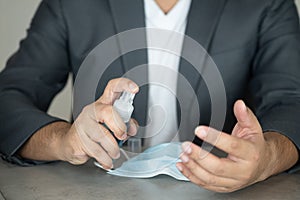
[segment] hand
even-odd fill
[[[67,133],[63,137],[61,146],[63,155],[62,159],[73,164],[83,164],[90,158],[95,158],[105,169],[113,168],[112,159],[117,159],[120,155],[119,147],[115,139],[108,129],[102,124],[105,124],[114,134],[119,140],[125,140],[130,136],[136,135],[137,129],[137,124],[135,120],[131,119],[129,128],[128,129],[117,112],[113,108],[113,104],[123,91],[127,91],[133,93],[137,93],[139,89],[137,85],[131,80],[123,78],[118,78],[110,81],[106,87],[102,96],[95,102],[89,105],[84,108]]]
[[[234,112],[238,122],[235,126],[231,135],[227,134],[205,126],[200,126],[195,130],[195,134],[204,141],[214,145],[228,154],[227,158],[220,158],[208,152],[196,145],[190,142],[186,142],[182,144],[183,151],[181,158],[182,162],[177,163],[177,168],[189,179],[196,184],[206,189],[218,192],[231,192],[245,187],[263,180],[272,175],[290,167],[295,163],[295,159],[285,161],[283,157],[280,161],[288,163],[283,165],[282,168],[277,167],[278,161],[276,146],[269,142],[265,139],[260,125],[257,119],[250,109],[245,106],[244,102],[239,100],[234,104]],[[296,152],[293,148],[290,152]],[[270,135],[280,135],[275,133]],[[295,153],[290,154],[295,156]],[[279,153],[283,154],[284,151]]]

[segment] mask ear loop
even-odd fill
[[[120,152],[124,155],[127,160],[129,160],[130,159],[126,152],[123,148],[120,148]]]

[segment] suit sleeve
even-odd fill
[[[8,60],[6,67],[0,75],[0,152],[3,158],[9,161],[20,164],[36,163],[37,162],[20,160],[15,154],[18,149],[37,131],[42,127],[56,121],[61,121],[61,119],[49,116],[46,112],[54,96],[64,87],[70,70],[67,47],[67,31],[59,0],[44,0],[40,5],[32,21],[26,37],[20,44],[19,50]]]
[[[258,52],[255,58],[252,71],[253,77],[250,83],[250,91],[254,97],[255,111],[264,131],[275,131],[287,136],[300,150],[300,61],[300,41],[299,24],[297,11],[293,0],[273,0],[269,7],[262,18],[260,26],[258,48]],[[298,163],[294,169],[300,169],[300,165]]]

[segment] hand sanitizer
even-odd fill
[[[118,112],[122,119],[123,119],[124,123],[126,123],[127,127],[129,126],[128,123],[131,117],[132,113],[134,109],[133,105],[133,100],[135,96],[135,94],[128,92],[124,91],[120,97],[120,98],[115,101],[113,105],[114,109]]]
[[[115,101],[113,105],[114,109],[118,112],[121,117],[126,125],[127,125],[127,130],[129,127],[129,121],[131,117],[132,113],[134,109],[133,104],[132,106],[133,102],[135,96],[136,95],[125,91],[124,91],[120,97],[120,98]],[[130,151],[134,153],[138,153],[141,152],[141,138],[137,138],[131,137],[128,140],[128,146]],[[118,143],[120,147],[122,146],[123,142],[118,140]]]
[[[134,109],[133,105],[133,100],[135,96],[135,94],[128,92],[124,91],[120,97],[120,98],[115,101],[113,105],[114,108],[118,113],[119,114],[126,125],[128,130],[130,125],[129,123],[132,113]],[[123,141],[117,139],[117,141],[120,148],[123,144]]]

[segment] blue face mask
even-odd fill
[[[108,171],[109,174],[114,175],[126,177],[139,178],[148,178],[156,176],[160,174],[164,174],[173,177],[178,180],[190,181],[176,168],[176,163],[180,161],[180,155],[182,151],[181,148],[181,143],[163,143],[165,144],[160,144],[149,148],[143,152],[132,158],[123,163],[119,168],[112,170]]]

